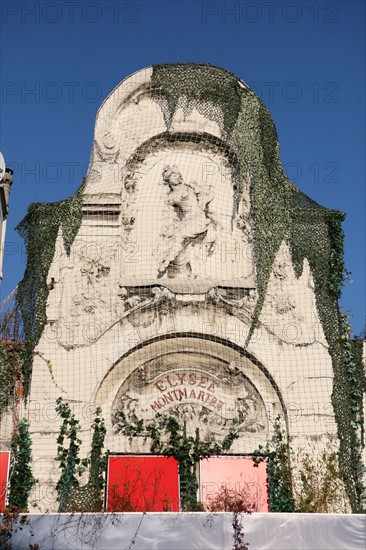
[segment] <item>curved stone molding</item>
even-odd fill
[[[123,412],[131,424],[143,418],[147,423],[155,417],[156,413],[165,414],[177,414],[181,421],[186,423],[188,433],[194,436],[197,426],[200,431],[200,438],[206,441],[221,441],[233,426],[235,421],[241,437],[234,446],[242,452],[253,451],[256,445],[266,441],[269,436],[274,415],[285,415],[275,388],[263,372],[249,359],[239,355],[237,351],[220,343],[202,338],[178,337],[150,343],[134,351],[115,365],[109,372],[98,389],[96,400],[106,412],[110,410],[108,424],[113,450],[129,449],[128,440],[120,433],[119,412]],[[133,445],[143,451],[145,443],[143,436],[134,440]],[[246,439],[246,434],[251,434],[250,440]]]

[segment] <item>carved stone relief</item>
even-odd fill
[[[172,289],[179,288],[179,284],[189,282],[191,288],[195,283],[206,284],[207,289],[219,283],[233,286],[254,287],[254,265],[252,247],[252,233],[249,206],[249,188],[246,182],[240,204],[236,205],[236,161],[233,153],[216,143],[189,135],[174,139],[163,136],[156,138],[136,151],[127,163],[123,181],[122,202],[122,239],[136,244],[136,265],[125,265],[122,277],[126,286],[161,282]]]
[[[216,234],[215,225],[209,206],[214,197],[214,192],[211,186],[188,185],[184,183],[182,176],[177,167],[173,166],[166,166],[162,174],[163,180],[169,189],[165,203],[173,208],[177,218],[168,225],[164,226],[161,232],[162,241],[165,246],[158,269],[160,279],[166,272],[169,278],[182,277],[190,277],[192,273],[192,264],[194,260],[194,252],[198,247],[201,253],[210,255],[216,241]]]
[[[136,201],[137,182],[137,178],[133,172],[127,171],[127,172],[123,179],[123,184],[124,192],[122,192],[122,210],[123,214],[121,218],[122,228],[122,232],[121,234],[123,242],[129,242],[131,238],[130,232],[134,229],[137,214],[135,205]]]
[[[243,234],[243,240],[249,243],[253,242],[253,234],[250,217],[249,210],[244,213],[239,215],[236,223],[238,228],[242,230]]]
[[[128,323],[134,327],[147,327],[155,324],[158,329],[166,315],[173,315],[183,309],[189,308],[192,316],[202,310],[212,310],[212,316],[215,310],[222,309],[231,315],[234,315],[243,322],[250,323],[257,297],[256,291],[252,289],[231,289],[213,288],[206,294],[177,294],[162,286],[144,287],[126,287],[121,283],[117,283],[114,288],[90,281],[91,276],[98,279],[90,265],[88,264],[88,270],[84,272],[84,286],[79,288],[79,292],[72,294],[70,303],[68,308],[62,308],[65,312],[61,318],[61,326],[64,320],[67,331],[60,336],[60,344],[67,348],[91,345],[116,324]],[[94,327],[86,339],[82,329],[86,326]],[[71,338],[68,328],[71,322],[74,326]]]
[[[258,296],[256,289],[235,289],[215,287],[208,292],[208,297],[215,305],[223,307],[226,311],[244,321],[250,321],[254,311]]]
[[[293,267],[289,245],[284,241],[281,245],[274,261],[261,316],[260,321],[266,328],[281,340],[295,345],[300,345],[317,341],[325,344],[325,338],[318,319],[313,283],[313,279],[308,262],[304,260],[303,274],[297,279]]]
[[[114,400],[111,416],[114,433],[119,434],[122,428],[119,419],[119,410],[124,413],[127,421],[133,423],[140,419],[147,421],[154,418],[157,413],[164,414],[176,413],[182,422],[186,422],[187,432],[193,435],[197,426],[200,431],[200,437],[206,441],[220,441],[227,435],[235,422],[236,429],[244,433],[265,433],[268,429],[268,421],[264,403],[255,387],[234,362],[225,362],[223,359],[187,351],[167,354],[139,365],[121,386]]]
[[[58,272],[54,289],[50,290],[47,315],[50,322],[49,309],[53,315],[52,321],[60,344],[67,348],[78,346],[87,346],[94,342],[113,321],[119,319],[124,310],[124,303],[116,298],[116,292],[113,291],[118,280],[119,270],[115,260],[113,249],[103,242],[96,243],[91,240],[89,242],[77,243],[73,248],[72,253],[68,256],[62,251],[58,266]],[[58,313],[53,302],[56,295],[60,296],[58,303]]]
[[[249,202],[249,181],[245,181],[240,203],[237,206],[237,163],[235,153],[228,145],[215,136],[164,133],[149,140],[132,153],[122,172],[121,214],[115,197],[102,199],[113,214],[113,222],[108,227],[108,231],[118,232],[119,245],[132,247],[133,252],[128,261],[117,260],[109,250],[107,237],[93,244],[93,222],[98,235],[100,224],[107,227],[108,217],[101,221],[100,206],[88,196],[85,208],[88,214],[84,246],[78,247],[74,244],[71,258],[61,262],[57,276],[58,314],[52,299],[56,294],[55,289],[50,292],[49,306],[55,325],[59,324],[61,329],[58,340],[66,348],[91,345],[117,323],[129,323],[135,327],[160,326],[163,317],[178,309],[191,307],[192,316],[203,308],[222,309],[246,322],[251,316],[256,302],[252,236]],[[103,135],[103,155],[116,160],[113,154],[118,152],[115,135],[107,132]],[[230,288],[236,288],[239,292],[231,292]]]

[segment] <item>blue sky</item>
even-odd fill
[[[96,112],[103,100],[118,82],[133,72],[156,63],[198,61],[221,66],[235,73],[254,89],[270,110],[278,131],[282,161],[288,175],[300,189],[324,206],[346,212],[345,230],[346,262],[354,281],[344,287],[342,305],[351,312],[354,334],[360,334],[364,326],[365,278],[365,3],[361,1],[255,1],[225,2],[80,0],[2,1],[1,12],[1,123],[0,146],[8,165],[15,170],[10,206],[0,297],[5,298],[22,277],[25,267],[24,245],[14,228],[24,216],[29,203],[54,201],[66,198],[76,190],[87,168],[91,149]]]

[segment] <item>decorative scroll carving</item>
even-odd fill
[[[135,327],[147,327],[156,322],[162,323],[163,317],[183,308],[190,308],[193,315],[201,310],[220,308],[244,321],[248,321],[253,312],[257,297],[255,289],[225,288],[213,288],[208,293],[198,294],[184,294],[174,293],[163,285],[130,287],[114,282],[115,273],[110,277],[111,265],[111,259],[108,255],[91,257],[80,254],[78,266],[81,274],[80,283],[75,289],[61,315],[61,326],[65,321],[65,335],[61,335],[60,343],[68,347],[75,347],[89,345],[98,339],[108,330],[118,323],[127,322]],[[87,338],[77,331],[77,327],[87,326],[91,322],[93,326],[93,335]],[[72,341],[68,340],[67,318],[72,318],[75,325]]]
[[[223,155],[225,166],[230,167],[233,171],[233,180],[238,179],[237,168],[238,163],[236,153],[230,147],[227,142],[224,142],[220,139],[210,134],[198,133],[193,134],[175,133],[171,133],[167,132],[152,138],[141,145],[131,156],[126,163],[126,169],[133,173],[149,154],[154,154],[164,150],[169,151],[174,144],[179,143],[182,147],[186,144],[194,141],[195,152],[208,152],[212,155]]]
[[[126,231],[130,231],[133,229],[135,222],[135,218],[131,216],[122,216],[122,224],[124,228]]]
[[[122,208],[123,214],[121,218],[122,227],[125,231],[125,240],[128,241],[130,231],[134,229],[137,215],[135,205],[136,200],[137,180],[135,176],[134,172],[127,172],[124,178],[124,188],[127,192],[123,195],[122,204]]]
[[[120,285],[118,295],[123,303],[123,312],[120,319],[128,318],[128,321],[134,326],[148,326],[155,320],[158,315],[166,313],[166,307],[170,311],[176,305],[175,294],[164,287],[140,288],[126,288]]]
[[[289,294],[285,295],[274,297],[273,296],[269,297],[269,302],[278,314],[282,315],[293,311],[296,307],[293,299],[292,299]],[[298,316],[295,317],[298,319]]]
[[[128,173],[125,178],[124,181],[124,187],[128,193],[132,193],[136,191],[137,185],[137,180],[134,176],[134,173]]]
[[[255,289],[224,289],[219,287],[215,287],[208,292],[208,297],[213,303],[222,307],[227,311],[241,319],[246,318],[250,318],[253,313],[257,299],[257,293]]]
[[[114,162],[117,160],[119,153],[115,137],[111,132],[107,132],[102,139],[102,143],[96,139],[94,141],[94,149],[95,161],[100,161]]]
[[[120,410],[125,414],[126,420],[130,423],[137,423],[139,419],[137,415],[139,411],[138,410],[138,398],[132,398],[126,393],[121,400],[121,406]]]

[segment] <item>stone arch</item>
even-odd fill
[[[237,165],[238,161],[236,152],[229,140],[225,140],[219,137],[209,133],[196,130],[191,132],[184,132],[180,131],[172,132],[162,132],[148,139],[138,146],[126,162],[126,169],[131,170],[138,164],[142,162],[142,160],[147,153],[164,145],[177,142],[182,143],[186,142],[187,143],[191,142],[195,144],[197,149],[203,146],[212,147],[216,153],[218,149],[223,152],[231,164]]]
[[[141,418],[147,421],[153,419],[156,413],[169,414],[173,409],[186,420],[188,432],[198,426],[202,439],[220,441],[229,430],[234,418],[238,419],[240,430],[240,439],[234,444],[233,452],[251,453],[260,445],[265,444],[272,434],[272,422],[275,416],[281,416],[287,426],[287,415],[285,403],[277,384],[266,368],[251,355],[238,346],[224,339],[196,333],[176,333],[151,339],[134,347],[115,362],[100,384],[95,396],[95,401],[100,404],[107,419],[107,445],[110,450],[127,452],[130,448],[126,439],[121,435],[116,414],[121,409],[131,422]],[[135,438],[132,444],[136,451],[148,451],[141,438]]]

